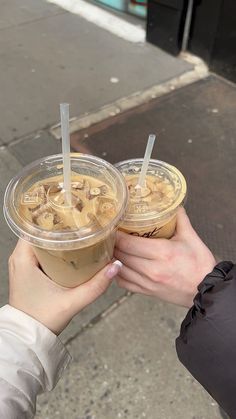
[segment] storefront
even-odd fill
[[[158,46],[172,54],[177,55],[181,50],[186,49],[206,61],[211,70],[226,77],[236,82],[236,0],[148,0],[147,27],[147,41],[152,43]]]
[[[211,70],[222,75],[227,78],[236,81],[236,0],[96,0],[97,4],[102,3],[113,8],[124,12],[133,14],[147,20],[146,31],[146,37],[147,41],[174,55],[178,55],[183,49],[201,57],[209,66]]]
[[[98,3],[101,3],[114,9],[133,14],[134,15],[138,16],[145,19],[147,15],[147,0],[97,0]]]

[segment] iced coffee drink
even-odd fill
[[[186,196],[186,182],[183,176],[178,169],[164,162],[155,160],[150,160],[145,181],[145,185],[142,189],[138,186],[138,182],[143,160],[141,159],[134,159],[118,163],[116,166],[121,172],[125,178],[129,193],[128,207],[124,219],[118,229],[133,235],[150,238],[169,238],[173,236],[176,225],[176,213],[179,206],[182,205]]]
[[[42,269],[50,278],[62,286],[71,287],[78,285],[88,280],[111,260],[114,248],[115,232],[126,207],[127,197],[127,190],[124,180],[118,171],[110,164],[96,157],[73,154],[71,158],[72,167],[71,184],[71,206],[67,205],[63,188],[61,156],[53,156],[34,163],[16,178],[12,180],[7,189],[5,197],[5,215],[9,225],[17,235],[29,241],[33,246],[34,251]]]

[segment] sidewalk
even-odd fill
[[[9,143],[13,140],[54,124],[59,121],[59,103],[63,101],[71,104],[70,111],[71,117],[93,111],[120,98],[173,78],[192,68],[189,64],[179,59],[172,57],[160,50],[148,44],[136,44],[125,41],[77,16],[43,1],[24,0],[19,8],[18,0],[9,0],[1,11],[0,26],[0,49],[2,56],[0,63],[0,91],[4,101],[0,101],[0,113],[1,117],[0,134],[0,143]],[[111,83],[111,78],[115,79],[116,83]]]
[[[60,142],[51,135],[49,128],[59,121],[59,103],[67,100],[71,105],[71,117],[98,111],[103,106],[151,87],[159,85],[192,69],[191,65],[180,59],[174,58],[149,44],[134,44],[123,40],[64,10],[42,1],[22,0],[20,8],[16,0],[9,0],[1,10],[0,25],[0,48],[2,56],[0,63],[0,89],[5,101],[0,103],[0,195],[2,200],[6,184],[23,166],[40,157],[60,151]],[[61,336],[75,359],[54,392],[39,398],[37,419],[119,419],[217,419],[221,417],[215,403],[178,362],[173,344],[186,311],[149,298],[127,295],[113,284],[106,294],[76,317]],[[154,156],[175,164],[186,174],[189,186],[188,208],[194,224],[219,258],[235,258],[235,204],[232,193],[235,181],[235,129],[236,95],[234,86],[211,76],[206,80],[175,91],[113,118],[74,134],[72,138],[74,150],[87,150],[112,162],[142,155],[148,133],[158,132],[158,140]],[[0,304],[7,302],[7,258],[16,241],[1,216],[0,221],[1,277]],[[116,83],[110,81],[115,77]]]
[[[145,417],[149,419],[219,419],[221,416],[216,405],[207,394],[189,375],[179,363],[175,355],[174,341],[179,332],[179,326],[185,314],[185,310],[148,298],[130,296],[113,305],[112,310],[90,322],[86,327],[81,327],[81,316],[74,320],[72,324],[75,332],[75,323],[79,322],[79,330],[72,339],[63,333],[62,339],[69,342],[68,347],[74,357],[74,362],[53,394],[40,398],[37,419],[70,417],[74,419],[113,419],[117,418],[138,419]],[[153,132],[159,133],[159,139],[154,150],[154,158],[159,158],[177,165],[186,176],[189,190],[187,206],[190,217],[197,230],[219,259],[236,259],[235,240],[235,200],[231,192],[234,188],[236,173],[234,161],[236,145],[235,137],[236,87],[229,83],[211,75],[206,79],[195,83],[160,98],[140,107],[78,133],[72,136],[73,147],[80,151],[86,148],[87,152],[102,156],[112,162],[142,155],[148,133]]]
[[[217,406],[180,364],[177,360],[174,345],[174,340],[179,331],[179,325],[186,311],[148,298],[135,295],[128,298],[111,312],[92,327],[87,328],[68,345],[68,349],[72,355],[74,360],[55,390],[49,396],[45,395],[39,398],[37,419],[135,419],[220,419]]]

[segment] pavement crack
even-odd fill
[[[103,319],[108,316],[114,311],[129,298],[133,295],[131,292],[127,292],[126,294],[121,297],[102,312],[100,313],[89,321],[88,323],[84,324],[78,332],[63,342],[66,346],[67,345],[74,341],[77,337],[84,333],[87,329],[89,329],[93,327]]]
[[[10,25],[2,28],[0,28],[0,32],[2,32],[5,30],[13,29],[14,28],[26,26],[26,25],[37,22],[42,20],[46,20],[51,18],[56,17],[60,15],[68,13],[66,10],[62,10],[58,12],[58,13],[47,16],[44,16],[34,19],[23,22],[21,22],[17,24]]]

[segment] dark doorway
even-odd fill
[[[204,59],[207,63],[211,70],[235,82],[236,82],[236,0],[194,0],[193,10],[188,45],[188,50]],[[152,43],[158,46],[172,54],[178,55],[182,48],[182,41],[187,9],[189,0],[149,0],[148,5],[147,32],[147,41]]]

